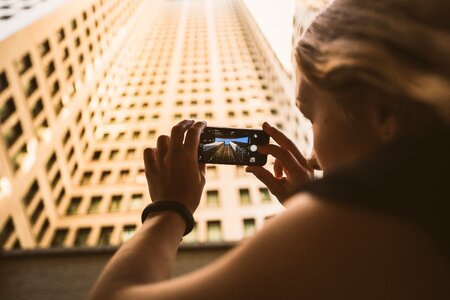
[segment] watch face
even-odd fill
[[[262,130],[228,128],[206,127],[200,137],[199,152],[199,162],[205,163],[218,164],[245,165],[264,165],[267,161],[267,155],[264,155],[257,152],[257,145],[269,144],[269,136]]]

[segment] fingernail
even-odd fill
[[[263,126],[266,126],[270,128],[271,126],[270,127],[269,123],[265,122],[264,121]]]

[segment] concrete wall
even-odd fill
[[[117,249],[116,247],[107,247],[109,248],[61,249],[29,250],[11,251],[0,254],[0,300],[18,300],[25,299],[30,300],[39,299],[66,300],[85,299],[89,290],[107,262]],[[217,259],[234,245],[222,243],[213,245],[201,245],[183,246],[179,251],[173,275],[178,276],[199,268]]]

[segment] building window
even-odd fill
[[[80,185],[84,185],[89,183],[91,181],[92,175],[92,171],[87,171],[83,173],[83,177],[81,178]],[[103,177],[103,174],[102,175]]]
[[[25,86],[24,90],[26,97],[29,97],[37,90],[38,86],[37,82],[36,77],[32,77],[27,83]]]
[[[41,98],[39,98],[36,102],[32,109],[31,114],[32,112],[32,117],[35,118],[42,112],[43,108],[43,103]]]
[[[126,169],[122,170],[121,170],[119,174],[119,182],[126,182],[128,180],[130,173],[130,171]]]
[[[112,149],[109,156],[109,160],[113,160],[117,158],[119,153],[119,150],[115,149],[113,151]]]
[[[55,70],[55,66],[53,61],[50,61],[48,65],[46,66],[45,71],[46,77],[50,77],[54,72]]]
[[[46,165],[46,171],[49,172],[51,170],[55,163],[57,158],[56,159],[56,154],[54,151],[51,156],[47,162]]]
[[[67,156],[67,161],[70,161],[73,156],[74,152],[75,151],[73,146],[72,146],[69,151],[68,155]]]
[[[77,27],[77,23],[76,19],[72,19],[71,24],[72,31],[73,29],[74,31]]]
[[[255,219],[251,218],[249,219],[245,219],[243,220],[244,230],[244,237],[248,237],[252,236],[255,232],[256,230],[255,223]]]
[[[36,242],[39,244],[47,231],[48,227],[49,227],[49,223],[48,219],[45,219],[45,220],[38,233],[36,237]]]
[[[25,72],[29,70],[32,66],[31,58],[29,54],[25,54],[17,63],[16,61],[16,67],[20,75],[24,74]]]
[[[206,174],[209,178],[213,179],[214,177],[214,179],[218,177],[217,171],[217,167],[215,166],[207,166],[206,170]]]
[[[140,135],[140,131],[134,131],[132,137],[134,139],[139,139]]]
[[[198,229],[197,226],[197,222],[194,226],[193,230],[187,235],[183,237],[182,242],[187,243],[193,243],[198,242],[198,236],[197,238],[198,232],[197,234]]]
[[[71,136],[71,134],[69,130],[67,130],[63,139],[63,144],[66,144],[70,138]]]
[[[141,208],[142,204],[143,194],[139,193],[140,194],[133,194],[129,203],[128,208],[130,210],[138,210]]]
[[[14,225],[11,217],[9,217],[8,220],[2,229],[1,233],[0,234],[0,248],[3,248],[8,240],[12,234],[14,230]]]
[[[216,207],[220,205],[219,194],[217,190],[209,190],[211,191],[207,191],[206,196],[206,200],[207,206],[214,207]]]
[[[215,242],[222,241],[222,235],[221,226],[221,222],[219,221],[208,221],[207,224],[207,240],[210,242]]]
[[[122,242],[125,242],[131,238],[134,234],[136,230],[136,225],[125,225],[123,228],[122,234],[121,237]]]
[[[74,242],[74,246],[79,247],[86,246],[91,230],[91,228],[87,227],[85,228],[79,228],[76,233],[75,241]]]
[[[98,212],[99,207],[101,203],[102,197],[103,196],[93,196],[92,198],[91,196],[91,201],[87,212],[90,213],[94,213]]]
[[[241,189],[239,190],[240,198],[240,202],[242,205],[246,205],[251,204],[251,200],[250,196],[249,189]]]
[[[39,48],[39,50],[41,57],[43,57],[47,55],[50,51],[51,47],[50,49],[50,44],[48,39],[46,40],[42,43],[41,44]]]
[[[20,122],[18,121],[5,135],[5,142],[7,147],[10,148],[19,138],[22,135],[23,131],[22,127]]]
[[[1,72],[0,75],[0,94],[7,88],[8,88],[9,85],[6,74],[5,72]]]
[[[103,184],[107,182],[111,176],[111,171],[107,170],[106,171],[102,171],[100,179],[100,184]]]
[[[69,56],[70,55],[69,50],[66,46],[63,51],[63,61],[67,60]]]
[[[39,186],[37,180],[34,180],[32,184],[27,192],[23,198],[22,201],[27,208],[29,204],[30,204],[39,190]]]
[[[154,130],[149,130],[147,136],[149,138],[154,138],[156,135],[156,131]]]
[[[66,215],[72,215],[76,214],[81,203],[82,198],[80,197],[72,197],[68,208],[66,212]]]
[[[113,227],[102,227],[100,233],[99,239],[97,244],[100,246],[103,246],[110,245],[110,240],[112,235],[113,229]]]
[[[65,38],[65,32],[63,28],[61,28],[57,33],[57,38],[59,42],[63,41]]]
[[[132,148],[131,148],[129,149],[128,149],[126,153],[126,157],[127,159],[134,158],[136,154],[136,149]]]
[[[262,203],[263,202],[271,202],[271,199],[269,191],[267,188],[260,188],[259,190]]]
[[[121,202],[123,197],[122,195],[113,195],[111,199],[111,200],[110,204],[109,209],[110,212],[114,212],[119,211]]]
[[[0,124],[5,123],[11,115],[15,113],[16,111],[16,107],[14,101],[12,97],[10,97],[5,103],[4,105],[0,106]]]
[[[55,204],[58,206],[61,202],[65,195],[65,189],[66,188],[62,187],[60,193],[59,193],[57,198],[55,200]]]
[[[92,160],[95,161],[99,160],[102,153],[102,151],[98,150],[99,151],[95,151],[92,156]]]
[[[14,170],[15,171],[17,171],[20,167],[23,160],[27,152],[27,148],[25,144],[13,155],[12,162]]]
[[[40,216],[44,208],[43,200],[41,199],[38,205],[32,214],[30,220],[31,225],[34,225]]]
[[[68,233],[68,229],[66,228],[61,228],[63,229],[58,229],[56,230],[51,243],[51,247],[60,247],[64,246],[64,243]]]
[[[51,186],[53,190],[59,182],[61,178],[61,173],[58,169],[58,171],[53,178],[51,182]]]

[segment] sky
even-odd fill
[[[216,137],[215,142],[224,142],[226,146],[227,145],[231,143],[229,142],[237,142],[244,143],[248,143],[248,137],[242,137],[240,138],[230,138],[232,139],[217,138]]]
[[[295,0],[243,0],[252,14],[255,20],[263,32],[283,65],[288,72],[292,72],[291,51],[291,40],[293,28],[292,22],[294,10]]]

